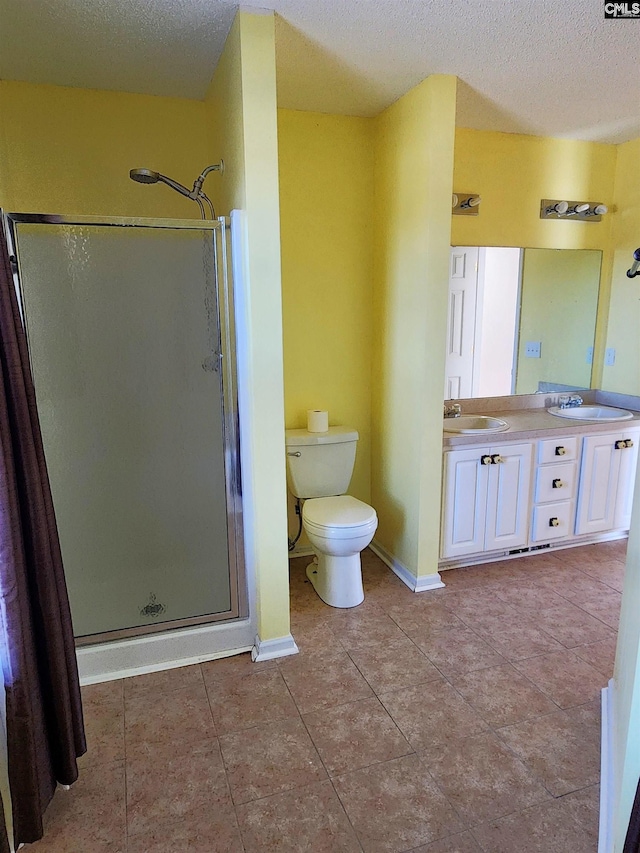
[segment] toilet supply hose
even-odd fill
[[[294,550],[297,543],[300,538],[302,531],[302,522],[301,503],[300,498],[296,498],[295,512],[299,520],[299,524],[297,533],[294,539],[288,538],[288,551],[291,552]]]

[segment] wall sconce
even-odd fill
[[[482,198],[479,195],[472,193],[454,193],[452,196],[452,213],[456,215],[468,215],[477,216],[479,212],[479,206]]]
[[[608,212],[607,206],[601,203],[543,199],[540,208],[540,219],[572,219],[575,221],[584,221],[597,222],[601,221],[601,217]]]

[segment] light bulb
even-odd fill
[[[454,208],[458,206],[458,200],[459,202],[458,195],[454,193],[452,196],[452,208]]]
[[[605,205],[601,204],[595,207],[593,211],[594,215],[603,215],[607,213],[609,208]]]
[[[475,197],[470,197],[468,200],[468,206],[470,207],[474,207],[479,206],[479,205],[481,201],[481,197],[479,196],[473,196]]]
[[[567,201],[561,201],[556,204],[551,210],[559,215],[563,215],[567,213],[569,205]]]

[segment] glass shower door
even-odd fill
[[[225,299],[224,228],[221,223],[176,223],[174,227],[148,227],[143,224],[53,224],[14,222],[21,297],[45,450],[59,530],[76,637],[95,640],[239,616],[241,546],[239,541],[237,467],[230,318]]]

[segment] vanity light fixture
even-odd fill
[[[543,200],[541,203],[541,218],[557,218],[566,214],[569,208],[569,203],[566,201],[555,201]]]
[[[479,212],[479,206],[482,198],[477,194],[471,193],[454,193],[452,197],[452,213],[456,215],[470,215],[477,216]]]
[[[574,207],[569,207],[566,213],[567,216],[572,216],[586,213],[589,209],[589,204],[587,203],[576,204]]]
[[[608,212],[607,206],[599,203],[563,200],[542,199],[540,207],[540,219],[570,219],[574,221],[583,221],[596,222],[600,221],[602,216]]]

